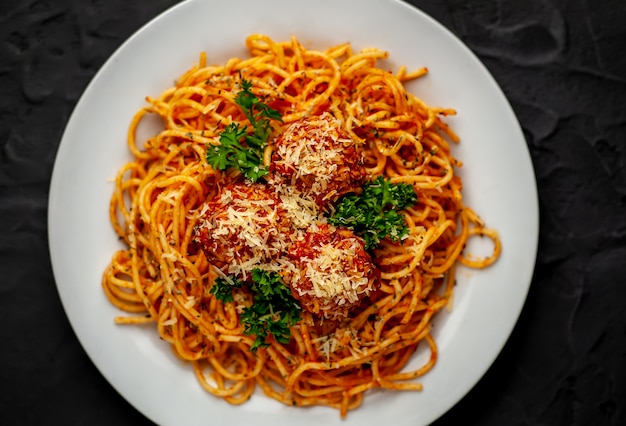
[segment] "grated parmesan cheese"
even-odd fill
[[[290,251],[290,256],[294,264],[294,269],[286,273],[287,279],[294,292],[294,296],[300,300],[302,304],[314,313],[320,313],[331,320],[346,316],[349,309],[359,303],[361,299],[374,290],[374,267],[369,256],[365,251],[363,240],[348,230],[340,230],[327,224],[316,225],[309,228],[301,240],[295,242]]]
[[[360,187],[365,177],[365,170],[362,165],[362,156],[357,151],[355,142],[342,130],[340,122],[327,112],[320,116],[294,122],[275,140],[270,170],[274,172],[274,179],[295,187],[301,191],[309,194],[319,203],[324,205],[329,201],[344,193],[356,190]]]

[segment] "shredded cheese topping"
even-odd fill
[[[229,263],[225,273],[241,277],[245,280],[248,272],[255,268],[279,270],[278,266],[271,266],[290,246],[294,241],[302,237],[303,230],[313,223],[323,223],[327,220],[322,216],[315,201],[287,185],[265,186],[240,184],[225,188],[215,201],[204,204],[198,214],[203,218],[197,228],[205,233],[210,242],[210,248]]]
[[[304,275],[311,283],[311,288],[302,287],[298,285],[294,287],[301,296],[309,295],[319,299],[331,301],[339,307],[356,303],[363,294],[368,294],[372,289],[372,284],[369,275],[370,270],[355,264],[356,253],[363,250],[363,245],[355,236],[351,236],[334,243],[322,243],[311,248],[317,254],[311,259],[303,263],[304,269]]]
[[[327,200],[336,195],[338,183],[345,184],[344,179],[337,179],[340,174],[351,175],[350,168],[356,169],[360,167],[360,157],[356,157],[356,153],[352,153],[347,157],[346,149],[353,148],[355,142],[345,133],[341,129],[341,125],[330,113],[325,113],[320,116],[292,123],[276,140],[272,166],[289,184],[307,192],[320,199]],[[360,168],[357,174],[361,175]]]

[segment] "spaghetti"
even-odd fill
[[[462,181],[453,171],[462,164],[451,155],[450,144],[459,140],[441,118],[456,113],[450,109],[430,107],[406,90],[403,83],[426,74],[425,68],[409,73],[403,66],[395,75],[378,67],[377,61],[387,58],[387,53],[373,48],[354,53],[349,43],[335,46],[323,52],[305,49],[295,37],[279,43],[263,35],[252,35],[245,40],[251,56],[246,59],[232,58],[222,65],[209,66],[205,55],[177,81],[176,85],[155,98],[147,98],[148,105],[137,112],[128,131],[128,144],[134,160],[119,169],[110,205],[110,217],[114,230],[128,247],[115,253],[103,276],[102,286],[110,302],[130,315],[115,318],[118,324],[154,323],[161,338],[170,343],[176,356],[191,363],[201,387],[235,405],[246,402],[258,386],[265,394],[285,404],[301,406],[324,405],[338,408],[342,417],[362,403],[365,393],[371,389],[422,390],[422,386],[414,380],[428,372],[437,360],[437,345],[431,334],[432,318],[450,302],[455,281],[455,265],[459,262],[475,268],[487,267],[499,257],[500,243],[497,232],[487,228],[479,217],[461,200]],[[242,78],[251,82],[254,93],[281,113],[282,122],[272,123],[272,138],[278,138],[291,124],[326,115],[341,125],[341,131],[362,152],[362,164],[368,181],[382,175],[391,182],[413,185],[418,202],[402,211],[409,233],[403,240],[384,239],[377,247],[359,256],[370,259],[377,273],[368,270],[366,299],[344,318],[325,318],[303,308],[300,321],[290,328],[291,336],[287,344],[270,339],[270,345],[251,352],[255,337],[244,333],[240,309],[250,303],[245,293],[235,292],[234,302],[219,301],[210,290],[233,259],[226,256],[212,261],[194,244],[195,233],[207,212],[207,205],[217,205],[224,197],[224,189],[243,184],[241,174],[233,170],[218,171],[205,162],[207,147],[219,144],[219,135],[229,123],[251,124],[234,102]],[[462,253],[468,238],[476,234],[493,239],[494,252],[486,258],[474,259]],[[136,129],[149,113],[161,117],[165,128],[138,148]],[[306,224],[313,217],[322,218],[329,208],[303,202],[292,207],[293,217]],[[418,346],[430,351],[429,361],[416,369],[406,368]],[[262,189],[255,189],[241,200],[268,201]],[[262,158],[269,167],[277,151],[271,142]],[[281,228],[269,237],[284,242]],[[285,224],[280,219],[273,222],[278,229]],[[346,192],[340,184],[334,190]],[[361,183],[363,176],[352,177]]]

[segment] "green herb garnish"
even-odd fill
[[[361,194],[351,194],[343,196],[329,220],[332,225],[348,227],[352,229],[365,240],[365,249],[375,248],[384,238],[389,237],[394,241],[398,241],[408,235],[408,228],[403,215],[398,212],[417,203],[417,196],[412,186],[407,184],[394,184],[380,175],[378,178],[365,184]]]
[[[233,292],[234,289],[239,288],[243,286],[243,282],[231,278],[227,279],[222,277],[215,278],[215,280],[213,285],[210,290],[210,293],[214,295],[219,300],[226,303],[234,301]]]
[[[251,277],[250,281],[246,283],[253,296],[253,302],[251,306],[245,308],[241,315],[241,320],[245,327],[244,334],[257,336],[250,350],[256,351],[259,347],[270,346],[266,338],[271,334],[277,342],[285,344],[289,342],[291,336],[290,327],[296,324],[300,319],[301,307],[292,296],[290,291],[277,273],[270,272],[255,268],[250,273]],[[223,302],[233,302],[233,289],[243,286],[243,282],[234,279],[230,282],[223,278],[217,278],[210,292]]]
[[[291,294],[290,290],[282,281],[278,274],[254,268],[251,272],[252,280],[250,288],[254,295],[254,303],[249,307],[245,308],[241,316],[242,321],[245,325],[245,334],[256,335],[256,340],[251,349],[255,350],[261,346],[267,346],[266,337],[271,333],[279,343],[287,344],[290,339],[290,327],[299,321],[301,308]]]
[[[251,90],[252,84],[249,80],[242,79],[240,85],[242,90],[235,96],[235,103],[240,106],[252,126],[253,130],[250,135],[246,126],[241,127],[238,123],[230,123],[220,135],[220,145],[207,147],[206,160],[215,170],[224,170],[228,168],[235,168],[241,171],[245,177],[255,182],[269,172],[263,165],[263,155],[271,130],[270,119],[282,121],[280,113],[261,101]]]

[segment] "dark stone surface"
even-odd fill
[[[533,160],[539,192],[541,227],[537,264],[528,299],[511,339],[486,375],[464,399],[434,424],[441,426],[463,424],[484,425],[626,425],[626,55],[626,2],[619,0],[446,0],[410,1],[449,28],[475,52],[497,79],[521,122]],[[104,380],[78,343],[60,304],[51,270],[47,242],[47,196],[54,157],[67,120],[85,86],[110,54],[132,33],[176,0],[131,1],[1,0],[0,5],[0,312],[5,320],[0,332],[0,420],[1,424],[134,425],[151,424],[131,406]]]

